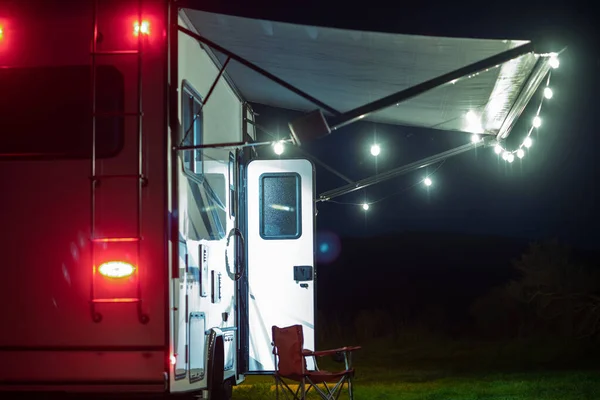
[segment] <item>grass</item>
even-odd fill
[[[557,400],[597,400],[600,396],[600,373],[586,371],[519,373],[508,374],[508,373],[437,377],[429,371],[425,372],[387,371],[380,382],[361,380],[359,376],[355,381],[355,398],[367,400],[385,400],[389,399],[416,400]],[[255,400],[276,398],[272,388],[272,379],[266,382],[264,378],[250,377],[246,385],[236,388],[234,392],[234,400]],[[339,398],[347,398],[345,393]],[[319,398],[314,395],[310,398]]]
[[[600,370],[597,365],[598,354],[577,343],[552,340],[529,340],[500,343],[494,342],[453,341],[446,338],[421,335],[413,335],[388,339],[370,340],[355,357],[356,376],[354,386],[356,400],[512,400],[600,400]],[[273,378],[268,376],[249,376],[243,386],[235,388],[233,400],[254,400],[275,398]],[[322,368],[330,370],[340,369],[342,365],[326,358],[319,364]],[[585,354],[591,363],[583,362]],[[339,398],[347,398],[345,393]],[[313,394],[310,398],[319,398]]]

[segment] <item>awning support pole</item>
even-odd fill
[[[206,38],[190,30],[180,26],[178,26],[178,30],[214,49],[222,53],[250,69],[262,75],[278,84],[333,115],[340,115],[341,112],[330,106],[283,80],[236,54],[228,50]]]
[[[367,187],[396,177],[428,166],[477,148],[491,141],[488,138],[475,143],[469,143],[422,159],[371,177],[360,180],[320,194],[316,202],[324,202],[332,199]]]
[[[474,63],[398,92],[346,112],[331,119],[329,126],[331,131],[335,130],[364,118],[374,113],[395,105],[397,105],[411,98],[422,94],[430,90],[466,76],[474,74],[504,63],[533,51],[533,46],[532,41],[522,45]]]

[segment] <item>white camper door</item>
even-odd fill
[[[315,289],[314,282],[314,167],[308,160],[298,159],[283,160],[256,160],[249,163],[247,170],[247,200],[248,212],[247,253],[249,337],[249,372],[274,371],[272,347],[272,326],[284,327],[299,324],[303,326],[304,348],[314,350]],[[307,358],[308,368],[313,368],[313,361]]]

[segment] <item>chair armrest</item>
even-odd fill
[[[318,357],[336,354],[337,353],[346,353],[354,351],[361,349],[361,347],[359,346],[348,346],[340,348],[327,350],[316,351],[313,351],[305,349],[303,351],[303,356],[307,357],[310,356],[314,356]]]

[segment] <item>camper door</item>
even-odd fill
[[[249,163],[247,170],[247,191],[248,221],[247,228],[248,270],[249,372],[265,372],[274,370],[272,339],[272,325],[283,327],[298,324],[302,325],[304,334],[304,349],[314,349],[314,300],[315,296],[314,267],[314,167],[309,161],[301,159],[281,160],[255,160]],[[308,367],[312,369],[312,360],[308,360]]]

